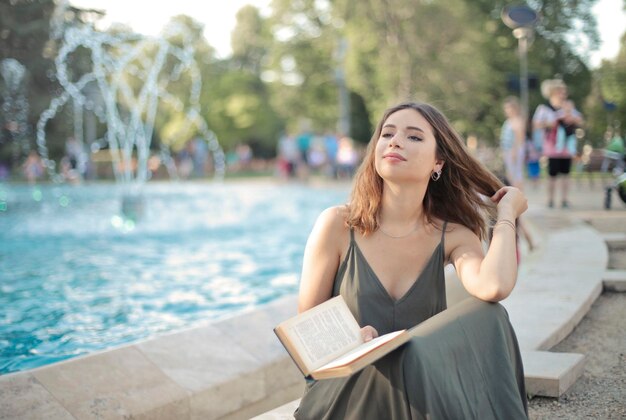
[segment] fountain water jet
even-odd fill
[[[5,126],[10,134],[10,141],[13,143],[12,148],[12,157],[14,162],[18,162],[30,151],[30,145],[28,141],[28,119],[29,105],[26,96],[26,83],[25,79],[26,71],[25,67],[18,61],[12,58],[8,58],[0,61],[0,74],[4,82],[4,99],[1,107]],[[0,138],[0,145],[3,141]]]
[[[127,203],[122,205],[123,212],[131,216],[140,214],[143,203],[137,197],[138,187],[150,178],[148,163],[156,116],[159,109],[165,107],[184,112],[185,118],[205,141],[213,157],[215,176],[221,178],[224,172],[224,155],[215,135],[208,127],[200,112],[200,99],[201,83],[200,72],[195,61],[191,34],[185,26],[178,24],[169,24],[160,38],[151,38],[132,33],[107,33],[97,32],[89,26],[67,28],[64,33],[63,42],[55,61],[57,78],[63,89],[60,95],[52,100],[50,106],[41,115],[37,125],[37,145],[50,176],[55,182],[63,182],[63,176],[57,172],[55,162],[49,158],[45,130],[46,125],[67,102],[73,101],[75,136],[79,143],[83,143],[83,124],[84,110],[93,113],[106,127],[106,132],[101,139],[92,140],[90,147],[92,153],[105,146],[109,147],[115,180],[126,187]],[[91,70],[75,77],[68,67],[68,60],[80,49],[88,50],[91,66]],[[167,89],[183,78],[189,79],[189,91],[185,98],[188,104]],[[174,44],[171,39],[182,40],[182,46]],[[131,83],[141,81],[139,88],[134,87]],[[161,156],[170,156],[165,149]]]

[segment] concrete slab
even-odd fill
[[[202,327],[163,336],[135,345],[137,349],[175,383],[187,391],[189,398],[189,406],[192,419],[216,419],[268,396],[263,364],[253,356],[251,351],[242,348],[229,336],[213,325],[207,325]]]
[[[298,385],[289,388],[285,388],[277,392],[271,396],[259,402],[242,409],[242,410],[232,413],[219,419],[220,420],[239,420],[252,418],[260,413],[264,413],[272,411],[277,407],[282,407],[281,417],[274,417],[277,418],[293,418],[293,413],[298,405],[295,401],[299,401],[304,391],[304,381]],[[286,405],[285,401],[290,401]]]
[[[238,377],[243,374],[260,369],[263,365],[248,352],[214,326],[208,325],[177,333],[165,335],[135,345],[134,347],[178,385],[190,392],[198,392]]]
[[[626,212],[591,211],[589,212],[577,212],[577,216],[589,224],[597,230],[601,232],[613,232],[620,231],[626,234],[626,223],[624,223],[626,219]]]
[[[526,390],[529,396],[534,396],[559,397],[569,389],[582,374],[584,370],[585,356],[581,354],[569,353],[556,353],[541,351],[522,351],[522,358],[524,367]]]
[[[216,386],[208,388],[202,391],[196,391],[190,398],[190,402],[191,420],[220,419],[232,413],[239,411],[268,397],[262,372],[259,370],[249,372],[243,372],[229,380],[223,382]]]
[[[74,420],[74,418],[41,384],[30,374],[18,375],[8,375],[0,377],[0,420],[27,419],[47,419]]]
[[[51,365],[32,371],[32,375],[77,419],[112,419],[116,418],[159,419],[184,418],[189,416],[187,394],[184,389],[177,385],[136,349],[131,347],[125,347]]]
[[[252,418],[251,420],[285,420],[294,418],[293,414],[299,405],[301,399],[297,399],[272,410]]]
[[[620,232],[605,232],[600,234],[602,235],[602,236],[605,241],[610,246],[626,246],[626,233]]]
[[[545,235],[541,248],[528,259],[522,258],[517,284],[513,292],[502,304],[506,307],[516,332],[521,349],[526,351],[541,350],[548,350],[567,336],[585,315],[602,290],[602,279],[608,259],[608,250],[602,237],[595,230],[579,221],[571,220],[566,218],[557,222],[567,227]],[[545,220],[539,219],[538,224],[546,224]],[[530,218],[529,223],[535,223],[536,218]],[[580,247],[581,242],[586,246]]]
[[[264,306],[262,311],[247,312],[232,318],[226,319],[214,325],[222,334],[247,351],[256,359],[263,364],[276,362],[285,357],[290,357],[274,333],[273,328],[281,322],[297,314],[297,295],[291,295]]]
[[[603,285],[605,290],[613,292],[626,292],[626,270],[608,270],[604,272],[603,279]]]

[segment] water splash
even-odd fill
[[[167,26],[161,37],[153,38],[131,33],[104,33],[96,31],[88,25],[67,28],[64,33],[63,42],[55,61],[57,79],[62,87],[60,95],[54,98],[48,108],[41,115],[37,125],[37,146],[52,180],[62,182],[64,177],[56,171],[56,162],[50,159],[46,143],[46,124],[71,100],[73,104],[74,124],[74,137],[84,150],[83,120],[85,111],[92,113],[107,127],[103,138],[91,140],[90,150],[95,152],[104,147],[109,146],[116,181],[126,185],[140,185],[149,179],[150,174],[148,162],[157,112],[162,108],[173,109],[184,114],[186,119],[206,142],[213,157],[216,177],[221,178],[224,173],[224,154],[215,135],[208,127],[200,112],[201,76],[194,58],[193,37],[184,25],[174,23]],[[88,51],[91,69],[80,75],[75,75],[75,69],[68,69],[68,62],[80,49]],[[189,93],[176,95],[168,89],[182,78],[189,80]],[[142,83],[137,87],[132,84],[138,80]],[[167,151],[162,151],[162,156],[170,156]]]
[[[25,67],[18,61],[12,58],[8,58],[0,61],[0,74],[4,82],[5,87],[4,92],[4,99],[1,107],[5,126],[10,134],[10,139],[13,143],[12,148],[13,159],[16,163],[23,156],[27,154],[30,148],[28,137],[29,132],[28,123],[29,104],[25,93],[27,88],[25,79],[26,71]],[[0,139],[0,144],[2,143],[4,139]]]

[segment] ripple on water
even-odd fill
[[[318,214],[324,208],[347,201],[348,188],[320,189],[301,185],[245,184],[156,184],[147,184],[143,192],[146,205],[145,217],[131,229],[116,228],[110,221],[119,214],[121,192],[117,186],[104,184],[77,186],[40,186],[36,202],[30,186],[1,186],[7,209],[0,217],[0,374],[35,367],[222,318],[253,308],[297,291],[304,244]]]

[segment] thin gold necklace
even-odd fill
[[[397,236],[391,234],[385,231],[382,227],[382,226],[379,221],[379,225],[378,228],[381,232],[382,233],[387,236],[394,239],[399,239],[404,238],[410,235],[416,231],[418,227],[418,224],[416,223],[413,229],[407,233]]]

